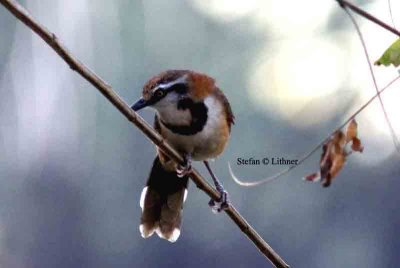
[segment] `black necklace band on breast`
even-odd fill
[[[184,98],[178,102],[177,106],[178,110],[189,110],[191,115],[191,121],[189,125],[177,125],[171,124],[164,122],[160,117],[160,122],[167,128],[174,133],[187,136],[196,134],[202,131],[207,121],[208,117],[208,109],[204,102],[195,102],[188,98]]]

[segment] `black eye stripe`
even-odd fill
[[[182,83],[177,83],[179,84],[175,84],[168,88],[168,91],[174,91],[179,94],[183,94],[187,93],[188,89],[186,84]]]
[[[166,93],[172,92],[173,91],[179,94],[183,94],[187,93],[188,89],[186,84],[184,83],[177,83],[175,84],[168,86],[170,87],[164,86],[166,87],[161,86],[161,88],[156,91],[161,90],[162,90]]]

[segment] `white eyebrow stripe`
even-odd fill
[[[185,83],[186,83],[187,78],[187,74],[184,75],[175,80],[168,83],[162,84],[159,85],[152,90],[152,92],[155,92],[156,90],[162,88],[160,89],[165,89],[170,87],[176,84]]]

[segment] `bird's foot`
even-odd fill
[[[220,196],[219,200],[216,200],[212,199],[209,201],[209,205],[214,213],[216,214],[220,212],[229,208],[230,204],[230,202],[228,192],[226,192],[223,188],[219,188],[218,186],[217,190],[220,194]]]
[[[190,174],[192,170],[192,166],[191,164],[192,160],[190,155],[185,155],[185,164],[183,165],[178,165],[176,169],[177,175],[180,179],[181,178]]]

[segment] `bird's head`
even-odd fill
[[[169,70],[159,74],[150,79],[144,86],[141,98],[130,107],[135,111],[139,111],[141,109],[149,106],[159,111],[161,111],[170,107],[178,107],[181,100],[188,98],[195,102],[200,101],[210,94],[215,87],[214,80],[210,77],[206,75],[187,70]]]

